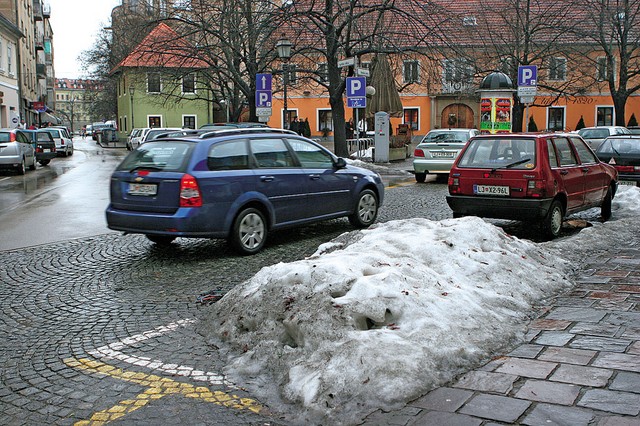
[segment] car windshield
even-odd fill
[[[597,152],[599,154],[614,154],[618,155],[625,154],[630,154],[636,156],[640,156],[640,138],[635,139],[629,138],[623,139],[607,139],[598,147]]]
[[[458,166],[462,168],[499,168],[530,169],[534,168],[536,163],[536,158],[535,139],[531,138],[482,138],[471,141],[459,162]]]
[[[582,129],[578,131],[579,135],[586,139],[603,139],[609,136],[610,136],[609,131],[606,129]]]
[[[160,171],[171,171],[184,172],[195,145],[195,143],[174,141],[150,142],[140,146],[137,150],[131,152],[122,162],[118,167],[117,170],[135,171],[141,169],[148,169]]]
[[[466,143],[470,137],[468,132],[464,131],[432,131],[427,134],[424,138],[421,143],[452,143],[450,142]]]

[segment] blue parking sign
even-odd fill
[[[348,77],[346,80],[346,92],[347,98],[356,97],[366,97],[366,77]]]
[[[518,87],[533,87],[537,86],[537,65],[529,65],[525,66],[518,66]]]

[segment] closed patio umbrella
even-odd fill
[[[394,75],[389,64],[386,54],[377,54],[372,63],[370,85],[374,87],[376,91],[372,98],[367,100],[366,117],[373,118],[376,112],[383,111],[389,113],[393,117],[402,117],[403,113],[403,109],[399,94],[396,87]]]

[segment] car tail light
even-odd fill
[[[10,142],[15,142],[16,140],[16,135],[14,133],[10,133]]]
[[[184,174],[181,180],[180,191],[180,207],[202,207],[202,200],[201,195],[198,184],[195,178],[188,174]]]
[[[538,198],[543,198],[546,193],[545,186],[545,181],[539,180],[529,180],[527,183],[527,194],[526,192],[527,197]]]
[[[640,171],[640,167],[628,166],[615,166],[615,168],[618,172],[622,172],[624,173],[629,172]]]
[[[414,151],[414,157],[425,157],[425,155],[422,149],[416,148]]]
[[[460,191],[459,182],[459,178],[457,177],[450,176],[448,180],[448,186],[450,195],[451,194],[459,193]]]

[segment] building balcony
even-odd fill
[[[40,0],[33,0],[33,11],[34,21],[42,21],[44,18],[43,12],[43,8],[42,4]]]
[[[49,19],[51,15],[51,6],[47,4],[43,4],[42,6],[42,10],[43,16],[45,19]]]

